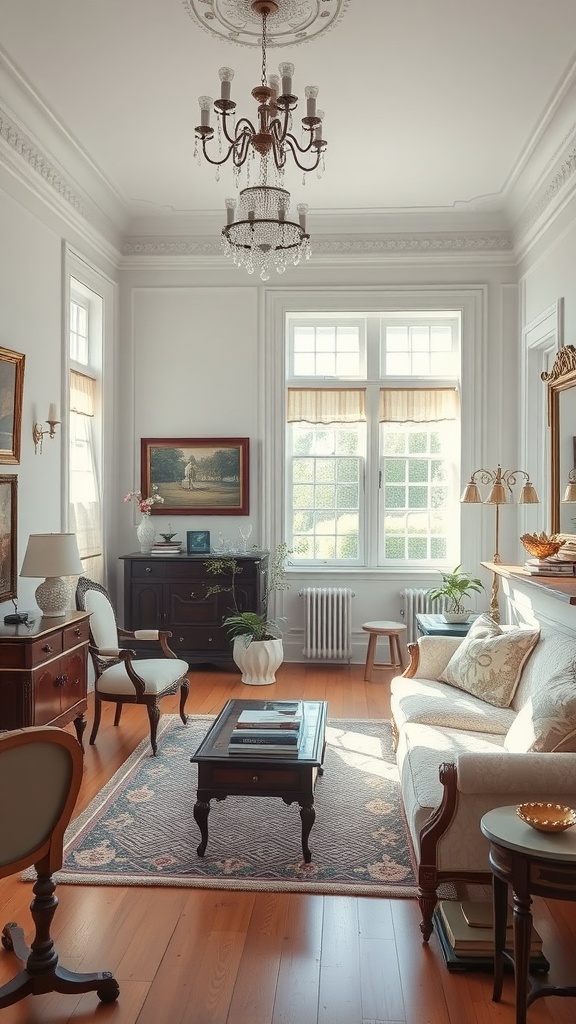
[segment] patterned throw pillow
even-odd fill
[[[520,679],[524,666],[539,638],[539,630],[519,629],[504,632],[494,623],[499,632],[494,635],[480,638],[468,635],[451,658],[440,679],[479,698],[496,707],[509,707]]]
[[[576,752],[576,663],[569,669],[565,669],[550,677],[526,702],[517,715],[505,738],[504,749],[511,752]]]
[[[476,617],[471,625],[467,635],[467,639],[477,639],[500,635],[504,632],[496,621],[487,613],[483,613]]]

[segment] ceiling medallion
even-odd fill
[[[345,13],[350,0],[280,0],[277,11],[270,14],[268,25],[268,47],[291,46],[313,39],[335,25]],[[182,0],[183,7],[194,21],[211,34],[237,44],[257,47],[261,46],[261,18],[253,11],[251,0]]]

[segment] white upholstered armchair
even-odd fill
[[[157,752],[157,729],[160,716],[159,700],[180,690],[180,704],[179,711],[183,724],[187,722],[185,706],[189,690],[188,663],[178,658],[168,645],[172,632],[164,630],[147,630],[127,631],[118,626],[109,596],[103,587],[86,577],[80,577],[76,591],[76,608],[90,613],[90,651],[95,673],[95,717],[89,743],[94,745],[100,722],[102,700],[116,703],[114,726],[119,725],[123,704],[142,704],[146,706],[150,724],[150,737],[153,754]],[[138,658],[136,652],[125,646],[121,647],[118,642],[131,639],[159,644],[163,657]]]

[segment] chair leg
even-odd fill
[[[157,702],[147,704],[147,709],[150,725],[150,738],[153,754],[156,755],[157,751],[157,730],[160,717],[160,709],[158,703]]]
[[[118,726],[120,722],[121,718],[123,705],[121,703],[117,703],[116,705],[114,719],[114,726]]]
[[[189,682],[187,679],[180,685],[180,702],[179,711],[182,722],[186,725],[188,720],[188,716],[185,712],[185,706],[189,693]]]
[[[89,744],[93,746],[97,735],[101,718],[102,703],[97,690],[95,691],[94,710],[94,720],[92,730],[90,735]]]
[[[51,924],[58,902],[54,894],[55,884],[50,874],[38,877],[33,889],[35,896],[30,907],[36,930],[34,939],[29,950],[24,942],[22,930],[13,923],[6,925],[2,933],[2,944],[6,949],[15,953],[18,958],[26,964],[25,969],[0,988],[0,1009],[16,1003],[29,994],[41,994],[55,991],[63,993],[79,993],[95,991],[102,1002],[114,1002],[119,996],[119,987],[111,972],[85,973],[75,973],[59,966],[58,958],[50,931]]]

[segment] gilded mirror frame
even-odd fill
[[[550,450],[550,511],[551,519],[550,530],[552,534],[560,532],[560,513],[561,489],[569,481],[560,479],[560,443],[561,439],[560,408],[560,394],[576,386],[576,346],[569,345],[558,349],[552,369],[541,374],[541,378],[547,385],[547,397]]]

